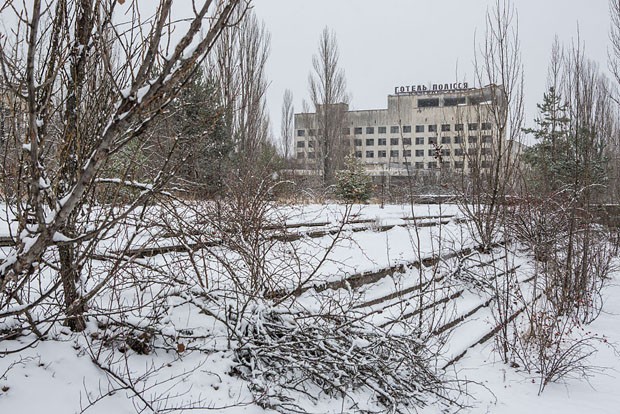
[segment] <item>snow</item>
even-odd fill
[[[39,178],[39,182],[38,184],[40,189],[43,190],[50,188],[50,184],[49,181],[42,177]]]
[[[149,355],[115,352],[92,336],[113,332],[113,323],[120,315],[92,316],[84,333],[75,335],[59,325],[50,328],[49,340],[34,342],[30,336],[0,341],[0,352],[21,349],[18,353],[9,353],[0,359],[0,412],[78,413],[100,397],[85,413],[135,413],[133,395],[93,363],[95,356],[108,369],[131,376],[139,390],[147,390],[160,410],[198,400],[213,413],[274,413],[257,406],[245,380],[231,373],[237,362],[230,350],[227,329],[219,320],[221,309],[200,309],[210,302],[197,302],[201,294],[230,292],[230,282],[221,266],[210,262],[208,275],[211,286],[205,292],[199,288],[128,289],[118,292],[118,298],[106,297],[93,304],[104,307],[107,301],[117,300],[127,308],[122,321],[137,328],[150,329],[153,309],[133,309],[136,299],[147,303],[165,295],[165,313],[157,327],[163,335]],[[549,386],[538,396],[538,376],[502,364],[493,340],[474,345],[495,323],[491,306],[482,307],[445,336],[440,365],[467,350],[466,354],[447,370],[447,374],[467,381],[469,413],[519,414],[523,412],[575,414],[590,413],[616,414],[620,405],[620,359],[611,347],[600,342],[590,364],[607,369],[593,374],[585,381],[571,379]],[[334,236],[329,234],[315,238],[305,237],[291,243],[301,260],[299,277],[314,275],[310,285],[338,281],[357,273],[367,273],[474,246],[471,231],[456,205],[384,206],[355,206],[352,212],[355,220],[371,220],[343,226],[344,237],[337,242],[327,261],[316,270],[322,251],[331,244]],[[531,297],[526,280],[535,270],[527,254],[497,249],[488,254],[474,252],[469,257],[447,259],[434,266],[410,267],[358,288],[326,289],[308,289],[298,299],[298,306],[309,314],[321,311],[327,304],[350,305],[370,325],[390,324],[392,332],[406,332],[410,327],[400,319],[418,307],[416,288],[421,282],[433,292],[432,301],[459,294],[436,314],[436,327],[472,312],[491,297],[490,293],[476,288],[456,276],[455,269],[460,266],[487,278],[502,277],[504,266],[516,267],[515,280],[522,285],[525,298]],[[318,226],[300,226],[294,230],[308,235],[313,231],[338,227],[345,207],[336,205],[280,206],[272,211],[273,218],[288,224],[322,224]],[[603,292],[605,307],[599,318],[588,327],[611,343],[620,344],[620,273],[615,271]],[[140,230],[131,226],[113,229],[97,248],[103,253],[122,248],[131,239],[131,247],[151,246],[159,231],[157,225],[164,213],[154,208],[151,212],[154,225]],[[139,259],[150,267],[172,270],[177,262],[180,275],[192,270],[185,268],[187,253],[174,252]],[[300,395],[298,401],[304,409],[319,413],[343,413],[342,400],[321,395],[315,403]],[[266,255],[267,265],[282,271],[291,260],[277,243]],[[222,254],[232,261],[237,254],[215,246],[204,258],[209,261],[212,254]],[[17,323],[12,318],[0,318],[0,332]],[[428,406],[418,412],[429,414],[444,413],[439,407]],[[414,228],[412,215],[418,224],[448,222],[442,225]],[[371,344],[358,338],[351,347],[365,348]],[[360,401],[371,401],[374,396],[368,393],[355,395]],[[56,233],[53,241],[70,241],[64,234]],[[282,286],[295,287],[296,280],[281,280]],[[7,260],[15,260],[10,251],[0,253]],[[18,310],[21,305],[13,304],[1,311]],[[93,262],[106,274],[106,263]],[[179,241],[173,238],[158,245],[174,244]],[[9,222],[1,224],[2,233],[8,231]],[[166,277],[144,273],[145,278]],[[269,309],[258,308],[253,311],[258,314]],[[42,278],[43,285],[54,279]],[[192,347],[210,350],[201,353]],[[36,237],[23,240],[34,243]]]
[[[148,93],[151,87],[151,85],[149,84],[139,88],[136,94],[136,99],[138,103],[141,103],[144,98]]]
[[[67,242],[71,242],[73,239],[59,232],[55,232],[52,239],[54,243]]]

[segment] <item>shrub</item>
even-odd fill
[[[347,202],[365,203],[369,200],[372,192],[372,179],[366,172],[364,166],[352,156],[345,157],[345,169],[337,172],[336,176],[337,180],[336,187],[336,193],[341,199]]]

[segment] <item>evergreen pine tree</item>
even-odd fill
[[[561,97],[552,86],[543,96],[543,102],[537,104],[540,114],[535,120],[536,128],[524,129],[524,132],[532,134],[538,142],[524,152],[524,160],[530,167],[530,181],[535,191],[542,191],[546,193],[556,190],[565,184],[566,167],[569,150],[569,124],[570,120],[567,116],[566,105],[562,103]]]
[[[175,135],[179,136],[179,144],[185,146],[187,150],[181,152],[185,155],[177,175],[181,178],[190,182],[195,191],[203,195],[213,195],[221,190],[222,181],[227,171],[233,151],[233,143],[225,124],[224,111],[218,99],[217,85],[204,74],[200,67],[181,92],[174,103],[174,115],[171,121],[175,131]]]
[[[345,169],[341,170],[336,173],[337,185],[337,195],[347,202],[364,203],[370,199],[372,192],[372,179],[366,172],[364,167],[354,156],[350,155],[345,158]]]
[[[538,141],[535,145],[527,149],[524,154],[525,161],[530,167],[530,177],[531,190],[540,195],[547,195],[567,188],[575,195],[585,188],[604,183],[605,179],[605,166],[606,162],[602,145],[597,143],[596,134],[594,126],[581,123],[573,122],[569,116],[567,106],[558,92],[552,87],[544,94],[542,104],[538,104],[540,115],[535,121],[537,128],[525,129],[525,133],[531,133]]]

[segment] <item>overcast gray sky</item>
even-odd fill
[[[296,112],[301,112],[302,99],[308,100],[308,75],[321,31],[326,25],[335,31],[340,49],[340,63],[346,74],[352,109],[369,109],[382,108],[387,105],[387,96],[398,85],[452,82],[456,80],[473,80],[472,67],[475,39],[483,36],[486,9],[495,0],[255,0],[254,4],[257,15],[264,20],[272,36],[271,53],[268,65],[269,88],[267,96],[274,136],[279,136],[281,100],[286,87],[293,91]],[[526,113],[528,125],[536,114],[536,102],[540,101],[545,88],[547,64],[553,38],[557,34],[561,42],[568,45],[577,38],[577,27],[586,46],[586,54],[598,63],[603,70],[607,70],[608,31],[610,22],[607,0],[513,0],[518,12],[521,47],[525,73],[526,101]]]

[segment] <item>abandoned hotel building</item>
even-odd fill
[[[499,138],[493,115],[494,105],[502,101],[502,88],[492,85],[480,88],[470,88],[466,82],[436,85],[418,85],[394,88],[394,93],[389,95],[387,109],[349,111],[346,104],[332,105],[341,112],[338,128],[332,128],[335,138],[324,134],[322,129],[323,117],[313,113],[295,114],[294,122],[296,158],[298,168],[309,173],[315,171],[320,174],[324,147],[341,160],[350,153],[363,162],[370,175],[403,175],[413,171],[430,173],[437,170],[468,171],[474,167],[474,158],[478,168],[488,168],[490,159]],[[326,139],[335,140],[338,145],[330,147],[323,145]]]

